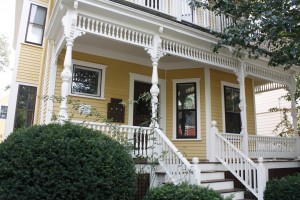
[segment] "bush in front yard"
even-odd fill
[[[297,174],[293,176],[287,176],[280,179],[274,179],[268,182],[267,183],[266,189],[264,195],[264,199],[267,200],[280,200],[284,199],[289,200],[299,200],[300,198],[300,174]]]
[[[169,184],[165,184],[159,187],[150,190],[145,197],[144,200],[197,200],[229,200],[232,198],[224,198],[218,193],[213,190],[206,187],[203,187],[194,185],[190,185],[186,183],[183,183],[179,185]]]
[[[66,199],[70,200],[75,199],[117,199],[132,199],[136,190],[136,182],[135,167],[132,159],[127,149],[122,145],[101,133],[84,127],[67,123],[64,125],[54,124],[31,127],[27,129],[21,129],[11,134],[0,146],[0,199],[18,199],[22,200],[49,199]]]

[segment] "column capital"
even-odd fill
[[[77,13],[78,6],[78,2],[79,1],[75,0],[73,6],[73,8],[69,8],[66,13],[64,17],[62,18],[62,22],[64,30],[64,36],[65,36],[67,40],[76,40],[74,39],[85,34],[85,32],[80,30],[77,30],[76,28],[77,24],[77,20],[78,12]]]
[[[158,32],[159,33],[154,35],[152,43],[152,47],[148,48],[145,48],[145,49],[150,56],[153,64],[157,64],[160,58],[162,58],[166,53],[165,54],[162,50],[162,41],[160,37],[163,32],[163,27],[160,27]]]

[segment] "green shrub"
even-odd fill
[[[132,159],[127,149],[122,145],[108,137],[96,131],[67,123],[64,125],[53,124],[40,126],[36,126],[26,129],[21,129],[11,134],[0,146],[0,199],[20,199],[24,200],[28,199],[32,200],[37,199],[95,199],[99,200],[124,199],[132,199],[136,190],[136,182],[135,167]]]
[[[274,179],[268,182],[267,183],[266,189],[264,195],[264,199],[267,200],[280,200],[284,199],[289,200],[299,200],[300,198],[300,174],[297,174],[293,176],[287,176],[280,179]]]
[[[165,184],[159,187],[150,190],[146,195],[144,199],[145,200],[221,200],[225,199],[220,194],[209,188],[195,185],[189,185],[186,183],[184,183],[179,185],[169,184]],[[226,198],[227,200],[232,199],[230,198]]]

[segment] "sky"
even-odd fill
[[[12,69],[14,65],[14,51],[12,48],[13,37],[14,31],[14,26],[15,4],[15,0],[3,0],[1,1],[0,12],[0,35],[4,35],[4,36],[8,37],[9,44],[10,50],[10,69]],[[5,85],[6,86],[11,84],[11,82],[12,70],[7,70],[4,72],[0,72],[0,98],[7,93],[8,93],[8,91],[4,92]]]

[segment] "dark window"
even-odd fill
[[[7,118],[7,114],[8,106],[1,106],[0,115],[0,119],[6,119]]]
[[[197,117],[196,110],[197,112],[196,101],[197,103],[196,94],[196,83],[192,82],[193,83],[180,83],[176,84],[176,88],[177,100],[176,98],[177,105],[176,109],[177,115],[177,138],[197,138]]]
[[[77,65],[73,65],[73,76],[72,80],[71,93],[74,94],[78,94],[91,96],[100,97],[101,95],[101,84],[102,70],[100,69],[88,68],[83,66]]]
[[[229,133],[240,133],[241,131],[241,121],[239,104],[240,100],[239,96],[240,90],[237,88],[230,87],[228,86],[224,86],[224,90],[225,110],[225,120],[226,132]]]
[[[27,27],[26,37],[25,41],[29,43],[40,45],[42,45],[44,33],[45,26],[46,16],[47,9],[43,7],[33,4],[31,4],[29,17]]]
[[[20,85],[19,87],[17,100],[16,107],[15,120],[14,125],[14,129],[22,128],[31,126],[33,123],[34,119],[34,115],[36,98],[36,94],[37,90],[36,87],[35,87]]]

